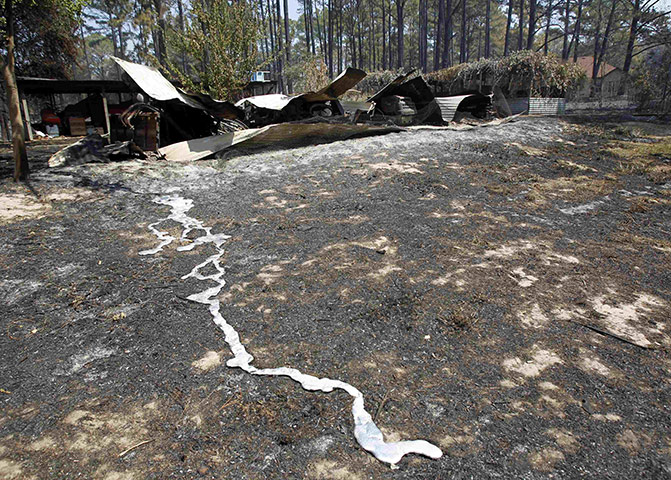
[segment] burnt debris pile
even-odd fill
[[[143,157],[145,152],[163,159],[181,161],[202,159],[242,142],[251,147],[273,146],[290,147],[303,144],[322,143],[365,135],[375,135],[401,130],[405,127],[426,125],[447,127],[454,122],[480,123],[492,120],[494,116],[505,117],[504,110],[494,108],[491,94],[473,91],[451,96],[436,96],[423,77],[414,70],[399,76],[365,101],[354,102],[342,99],[368,74],[362,70],[349,67],[321,90],[293,95],[270,93],[245,97],[234,103],[215,99],[208,95],[190,93],[173,84],[158,69],[114,58],[123,75],[123,81],[66,81],[39,79],[22,79],[19,83],[27,93],[46,94],[57,92],[88,93],[92,94],[58,113],[53,109],[43,113],[41,123],[32,125],[43,137],[45,131],[52,135],[88,136],[86,140],[79,140],[75,147],[58,153],[50,160],[50,166],[60,166],[93,161],[107,161],[116,158]],[[118,93],[118,104],[107,103],[108,92]]]

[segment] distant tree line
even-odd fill
[[[671,21],[659,0],[301,0],[298,19],[290,19],[288,0],[92,0],[83,10],[81,28],[83,54],[92,57],[83,59],[78,75],[108,75],[114,66],[97,61],[104,52],[126,58],[146,61],[150,56],[166,69],[185,74],[209,87],[213,80],[210,72],[212,63],[222,60],[207,50],[214,49],[226,53],[224,61],[242,64],[235,76],[247,75],[251,69],[269,69],[279,81],[281,90],[287,92],[303,85],[306,65],[322,65],[331,79],[349,65],[372,71],[416,68],[429,72],[484,58],[505,57],[516,51],[529,50],[555,54],[565,61],[584,55],[594,56],[593,75],[597,75],[603,63],[608,62],[628,73],[645,52],[671,45]],[[240,27],[223,36],[214,29],[215,19],[223,16],[241,19]]]

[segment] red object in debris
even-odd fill
[[[46,124],[53,124],[58,125],[62,124],[60,119],[52,109],[42,109],[41,114],[42,122]]]

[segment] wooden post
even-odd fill
[[[30,117],[26,99],[25,98],[21,100],[23,101],[22,102],[24,117],[24,122],[26,133],[27,139],[31,141],[33,140],[33,136]]]
[[[108,105],[106,97],[102,96],[104,114],[106,126],[106,132],[109,136],[108,139],[108,143],[112,144],[111,131],[110,120],[109,116]]]

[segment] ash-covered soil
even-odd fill
[[[147,478],[287,479],[612,478],[671,478],[671,267],[671,127],[651,124],[528,118],[511,124],[460,132],[435,130],[407,132],[283,151],[227,153],[222,159],[183,165],[141,161],[37,171],[29,189],[6,181],[0,188],[0,403],[0,478],[97,478],[111,480]],[[306,373],[347,381],[364,393],[367,407],[389,440],[423,438],[444,450],[440,460],[408,455],[393,470],[361,449],[352,435],[351,398],[342,392],[312,393],[287,379],[250,376],[224,365],[231,354],[206,308],[186,299],[208,285],[181,277],[214,252],[210,246],[180,253],[178,241],[153,257],[137,254],[159,243],[147,227],[169,213],[151,200],[170,191],[195,201],[189,214],[230,237],[224,257],[227,284],[220,296],[223,315],[238,331],[257,367],[293,366]],[[178,224],[160,225],[178,237]]]

